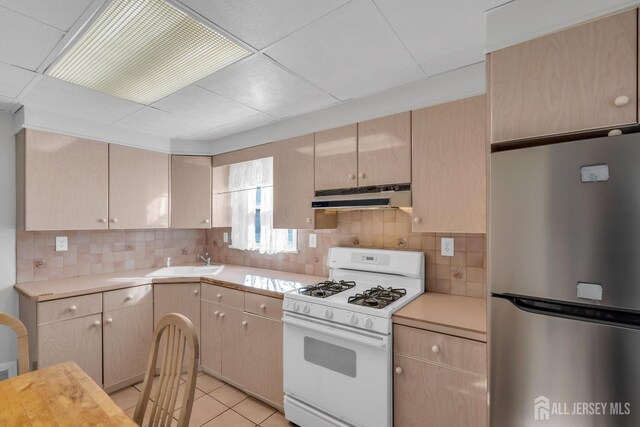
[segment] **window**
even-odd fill
[[[268,254],[297,251],[297,230],[273,229],[273,158],[266,158],[248,162],[230,165],[229,172],[229,190],[231,194],[232,220],[232,243],[230,247],[237,249],[257,251]]]

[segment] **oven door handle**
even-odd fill
[[[328,335],[357,343],[380,350],[385,350],[388,346],[388,339],[382,336],[380,340],[365,333],[354,333],[342,330],[331,324],[319,321],[308,321],[285,315],[282,320],[285,325],[295,326]]]

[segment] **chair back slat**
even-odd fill
[[[172,313],[166,315],[158,322],[142,389],[133,418],[136,423],[142,425],[148,402],[152,404],[149,425],[151,427],[162,427],[171,425],[179,393],[181,375],[185,357],[188,353],[187,379],[177,426],[184,427],[188,425],[192,409],[195,390],[195,380],[199,356],[199,346],[196,331],[189,319],[180,314]],[[158,365],[160,370],[157,380],[157,387],[152,397],[151,390]],[[158,360],[161,340],[163,339],[162,358],[159,366]]]
[[[24,324],[18,319],[5,313],[0,313],[0,325],[5,325],[12,329],[15,333],[17,337],[18,347],[18,373],[23,374],[30,371],[29,364],[29,350],[28,333]]]

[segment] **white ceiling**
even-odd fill
[[[485,10],[508,0],[178,0],[171,1],[249,48],[253,55],[211,75],[149,106],[137,104],[41,75],[64,46],[106,0],[0,0],[0,110],[16,111],[20,104],[119,127],[176,139],[211,140],[370,95],[482,60],[485,46]]]

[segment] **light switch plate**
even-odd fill
[[[441,255],[444,256],[448,256],[450,257],[454,256],[454,239],[452,238],[442,238],[441,241]]]
[[[229,234],[228,232],[224,232],[223,235],[223,241],[224,243],[228,243],[229,241]]]
[[[58,236],[60,237],[56,237],[55,244],[56,242],[56,251],[67,251],[68,249],[68,238],[65,236]]]
[[[309,247],[312,248],[316,248],[317,246],[317,235],[315,234],[310,234],[309,237]]]

